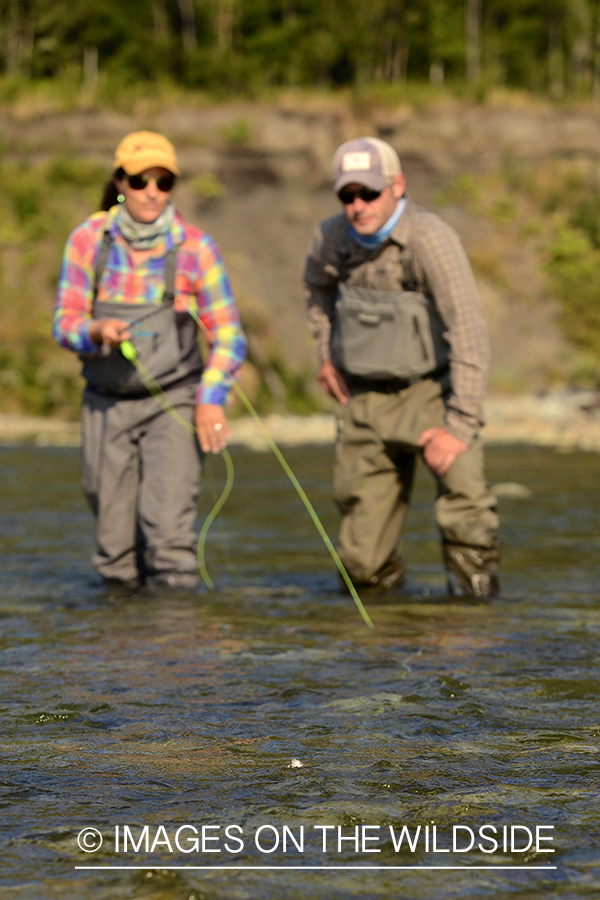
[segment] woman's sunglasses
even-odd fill
[[[127,176],[129,187],[133,190],[140,191],[145,189],[148,185],[150,181],[154,181],[159,191],[166,193],[170,192],[173,188],[176,180],[174,175],[170,174],[164,175],[157,178],[149,177],[144,175],[138,174]]]
[[[340,200],[343,205],[349,205],[353,203],[358,196],[364,203],[370,203],[380,197],[382,191],[377,191],[364,187],[357,190],[341,190],[338,195]]]

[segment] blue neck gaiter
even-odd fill
[[[391,216],[381,227],[378,231],[370,235],[365,235],[359,234],[348,222],[348,231],[352,240],[361,247],[368,250],[373,250],[385,241],[389,236],[399,220],[406,205],[406,198],[402,197],[399,201],[394,212]]]

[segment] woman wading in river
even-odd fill
[[[172,204],[172,193],[179,171],[174,147],[163,135],[145,131],[128,134],[115,151],[113,176],[105,191],[102,211],[93,215],[72,232],[66,244],[56,299],[53,334],[58,343],[81,356],[86,383],[82,409],[83,486],[96,518],[95,567],[107,582],[136,588],[141,584],[194,588],[198,575],[193,527],[200,479],[201,455],[193,432],[162,408],[146,387],[147,378],[118,349],[124,341],[132,341],[139,359],[166,393],[169,403],[190,426],[195,426],[202,451],[219,453],[230,434],[223,407],[233,379],[245,355],[245,338],[219,249],[208,235],[185,221]],[[210,339],[208,358],[203,362],[198,346],[195,316]]]

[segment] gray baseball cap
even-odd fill
[[[333,159],[334,192],[337,193],[348,184],[356,183],[372,189],[382,191],[391,179],[402,171],[399,156],[392,146],[383,140],[372,137],[362,137],[345,142],[337,150]]]

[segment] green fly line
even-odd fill
[[[370,629],[375,627],[365,608],[358,594],[342,561],[303,488],[291,469],[288,463],[249,400],[239,386],[234,382],[234,390],[252,417],[256,421],[267,440],[270,447],[299,495],[339,571],[365,623]]]
[[[374,625],[364,606],[346,569],[307,495],[272,437],[248,398],[238,384],[234,382],[233,388],[239,398],[264,435],[270,447],[301,499],[328,550],[366,625],[373,630]],[[163,409],[192,434],[196,433],[195,427],[185,420],[170,403],[164,391],[149,371],[138,358],[137,351],[131,341],[123,341],[120,346],[121,352],[136,368],[149,391]],[[215,586],[206,569],[204,552],[208,530],[225,503],[232,489],[234,478],[233,462],[227,449],[223,448],[221,452],[226,468],[226,483],[222,493],[203,524],[198,540],[198,563],[204,583],[211,589]],[[190,309],[190,313],[205,335],[208,331],[195,312]]]
[[[226,482],[222,492],[210,512],[205,519],[199,534],[197,548],[198,565],[204,582],[211,590],[215,587],[214,583],[208,573],[205,563],[205,544],[209,529],[228,498],[233,486],[234,480],[234,470],[232,458],[227,448],[222,448],[221,453],[223,459],[226,467]]]

